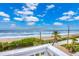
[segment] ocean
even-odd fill
[[[40,31],[32,31],[22,30],[18,31],[20,30],[0,30],[0,38],[16,38],[29,37],[38,37],[40,35]],[[53,33],[52,35],[53,31],[41,31],[42,36],[49,36],[53,35]],[[59,30],[58,32],[62,35],[67,35],[68,31],[63,31]],[[70,34],[79,34],[79,31],[70,31]]]

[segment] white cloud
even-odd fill
[[[56,25],[59,26],[63,25],[63,23],[57,22],[56,22],[52,25]]]
[[[76,20],[79,20],[79,16],[77,16],[73,18]]]
[[[73,11],[70,11],[63,13],[63,15],[73,15],[77,14]]]
[[[47,14],[39,14],[41,15],[36,15],[39,17],[43,17]]]
[[[45,10],[44,10],[42,14],[36,16],[40,17],[43,17],[47,14],[48,10],[49,10],[55,7],[55,5],[53,4],[49,4],[51,5],[47,5]]]
[[[70,16],[63,16],[58,19],[60,20],[68,20],[72,17]]]
[[[24,14],[24,12],[22,11],[17,11],[18,14]]]
[[[38,4],[39,3],[27,3],[21,8],[24,8],[20,11],[21,10],[15,10],[15,12],[17,16],[21,16],[21,18],[16,17],[14,18],[15,20],[24,21],[22,20],[26,21],[27,25],[33,25],[37,22],[39,21],[39,17],[38,19],[35,15],[34,17],[34,10],[37,8]]]
[[[23,21],[23,19],[21,18],[15,18],[17,17],[13,18],[18,21]]]
[[[33,15],[33,12],[28,10],[26,11],[17,11],[18,14],[29,15]]]
[[[0,16],[4,17],[1,19],[3,19],[2,22],[6,22],[10,21],[10,16],[4,12],[0,12]]]
[[[32,16],[27,16],[24,18],[19,18],[15,17],[14,19],[18,21],[24,21],[22,20],[29,22],[38,22],[39,20],[39,18]]]
[[[28,22],[27,25],[34,25],[36,23],[34,22]]]
[[[67,11],[69,12],[64,12],[62,17],[59,18],[59,20],[70,21],[78,20],[79,19],[78,15],[76,18],[75,15],[76,17],[76,12],[72,11]]]
[[[28,8],[24,6],[22,7],[24,11],[26,11],[30,9]]]
[[[30,10],[35,10],[37,8],[38,4],[39,3],[26,3],[26,5],[29,9]]]
[[[37,8],[38,4],[39,3],[27,3],[22,7],[23,9],[21,11],[16,9],[15,12],[18,16],[18,14],[21,15],[25,16],[29,15],[33,15],[33,10],[35,10]]]
[[[29,16],[25,18],[26,21],[31,22],[36,22],[40,20],[36,17],[33,16]]]
[[[3,12],[0,12],[0,16],[7,17],[11,17],[9,15]]]
[[[3,18],[3,21],[10,21],[10,19],[8,18]]]
[[[72,18],[67,21],[74,21],[74,19]]]
[[[52,5],[48,5],[46,9],[47,10],[48,10],[55,7],[55,5],[51,4]]]

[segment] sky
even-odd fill
[[[16,29],[20,29],[35,28],[50,29],[65,29],[63,30],[67,29],[68,24],[69,25],[71,29],[79,29],[78,24],[79,26],[79,4],[77,3],[0,3],[0,30]]]

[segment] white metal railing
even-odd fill
[[[31,47],[18,49],[8,51],[0,52],[0,56],[38,56],[36,55],[41,56],[43,56],[41,55],[46,56],[70,56],[67,54],[55,47],[50,44],[46,44],[44,45],[43,45]]]

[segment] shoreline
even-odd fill
[[[9,36],[7,37],[0,37],[0,42],[10,42],[23,39],[24,38],[30,38],[31,37],[40,38],[40,36],[17,36],[19,37],[15,36],[11,36],[13,37]],[[42,36],[43,41],[44,40],[47,40],[52,37],[50,36]]]
[[[6,36],[0,36],[0,39],[5,38],[24,38],[28,37],[26,38],[31,37],[39,37],[41,35],[37,34],[33,34],[35,35],[28,35],[20,36],[22,35],[16,36],[18,35],[14,36],[15,35],[9,36],[10,35]],[[44,36],[49,37],[54,35],[52,34],[41,34],[44,38]],[[60,33],[59,35],[63,36],[67,36],[69,34],[67,33]],[[70,33],[70,35],[79,35],[79,33]],[[7,34],[6,33],[6,35],[7,35]]]
[[[0,37],[0,42],[10,42],[18,40],[25,38],[33,37],[38,38],[40,38],[40,35],[30,35],[28,36],[8,36]],[[42,34],[42,39],[45,40],[49,40],[53,38],[54,37],[50,37],[54,35],[48,34],[44,35],[46,34]],[[62,35],[60,36],[67,37],[67,33],[63,33],[59,35]],[[70,36],[75,35],[79,35],[76,33],[70,33]]]

